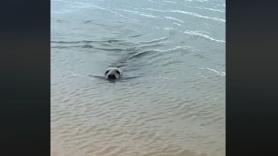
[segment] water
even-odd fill
[[[194,156],[225,156],[225,0],[98,0],[52,0],[51,5],[51,150],[53,156]],[[102,75],[108,66],[121,66],[124,77],[137,76],[137,78],[124,80],[113,83],[92,77],[89,75]]]

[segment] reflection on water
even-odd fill
[[[51,14],[51,103],[51,147],[53,156],[210,156],[225,156],[225,1],[221,0],[143,0],[139,1],[111,0],[52,0]],[[124,77],[137,77],[112,83],[101,79],[97,79],[89,75],[102,75],[108,66],[118,66],[122,68]]]

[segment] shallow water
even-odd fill
[[[51,125],[51,149],[53,156],[182,156],[225,156],[225,0],[219,0],[117,0],[51,0]],[[108,66],[120,66],[123,70],[123,77],[130,77],[137,76],[137,78],[118,81],[114,83],[93,77],[90,75],[102,75]]]

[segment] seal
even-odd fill
[[[100,79],[107,80],[111,82],[114,82],[118,80],[125,80],[137,78],[140,76],[123,76],[122,71],[119,67],[108,67],[105,71],[104,76],[100,76],[94,75],[89,74],[88,76]]]
[[[107,68],[104,74],[105,79],[110,80],[116,80],[121,78],[122,74],[122,73],[120,69],[121,68],[114,67],[111,67]]]

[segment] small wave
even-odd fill
[[[158,3],[156,1],[152,0],[146,0],[149,2],[154,3]]]
[[[95,48],[91,45],[79,45],[81,46],[75,45],[77,46],[51,46],[51,48],[63,49],[66,48]]]
[[[140,57],[153,53],[158,52],[153,50],[149,50],[147,51],[139,52],[128,57],[128,59],[131,59]]]
[[[74,44],[89,43],[99,43],[103,42],[108,43],[123,42],[124,42],[123,40],[111,39],[107,40],[88,40],[74,41],[51,41],[51,43],[62,44]]]
[[[155,43],[157,44],[138,44],[136,47],[136,49],[152,49],[156,47],[160,47],[164,44],[160,43]]]
[[[163,2],[167,3],[176,4],[177,4],[177,2],[164,0]]]
[[[160,12],[167,13],[171,12],[172,13],[179,13],[188,15],[204,19],[213,20],[219,22],[225,22],[225,19],[215,17],[211,17],[202,15],[196,13],[190,12],[179,10],[165,10],[167,11],[161,10],[150,8],[146,8],[145,10]]]
[[[51,41],[51,48],[56,48],[60,49],[67,48],[91,48],[99,50],[108,51],[129,51],[130,49],[129,45],[130,46],[134,46],[136,45],[135,43],[123,41],[124,40],[108,39],[110,40],[88,41],[90,40],[74,41]],[[115,45],[117,46],[121,46],[119,47],[115,47]],[[125,47],[122,47],[123,46]],[[126,47],[127,46],[129,47]],[[109,48],[110,47],[112,48]]]
[[[159,17],[147,14],[142,13],[140,14],[139,15],[151,18],[157,18]]]
[[[93,41],[83,40],[81,41],[51,41],[51,43],[62,44],[73,44],[86,43],[99,42],[97,41]]]
[[[193,7],[193,8],[205,10],[208,10],[216,12],[224,13],[226,11],[224,10],[216,9],[212,8],[200,7]]]
[[[120,9],[116,9],[119,11],[127,12],[135,14],[140,14],[141,12],[136,11],[132,10]]]
[[[196,51],[198,50],[190,46],[177,46],[175,47],[161,51],[162,52],[169,52],[179,50],[185,50]]]
[[[223,40],[219,40],[215,39],[212,37],[208,35],[201,33],[197,31],[184,31],[185,35],[186,34],[202,37],[208,39],[212,41],[218,42],[221,43],[225,43],[225,41]]]
[[[196,17],[206,19],[212,20],[220,22],[225,22],[225,19],[215,17],[211,17],[202,15],[196,13],[190,12],[179,10],[171,10],[168,12],[176,13],[180,13]]]
[[[181,24],[174,22],[172,23],[178,26],[181,26]]]
[[[174,28],[172,27],[165,27],[162,29],[169,31],[174,30]]]
[[[134,35],[128,36],[134,38],[141,37],[143,35],[141,34],[138,34]]]
[[[138,15],[143,16],[150,18],[159,18],[156,16],[152,15],[143,13],[143,12],[136,11],[132,10],[118,9],[117,10],[126,12],[131,13]]]
[[[142,41],[138,43],[140,44],[147,44],[160,42],[165,41],[169,38],[167,37],[163,37],[161,38],[160,38],[148,41]]]
[[[180,20],[180,19],[169,16],[165,16],[166,20],[167,19],[173,20],[180,23],[184,23],[184,21]]]
[[[227,74],[224,72],[216,71],[218,70],[210,68],[206,67],[208,68],[200,68],[198,69],[203,69],[211,71],[217,74],[217,75],[224,76]]]
[[[99,48],[95,47],[95,49],[106,51],[111,51],[116,52],[123,51],[127,51],[128,49],[114,48]]]

